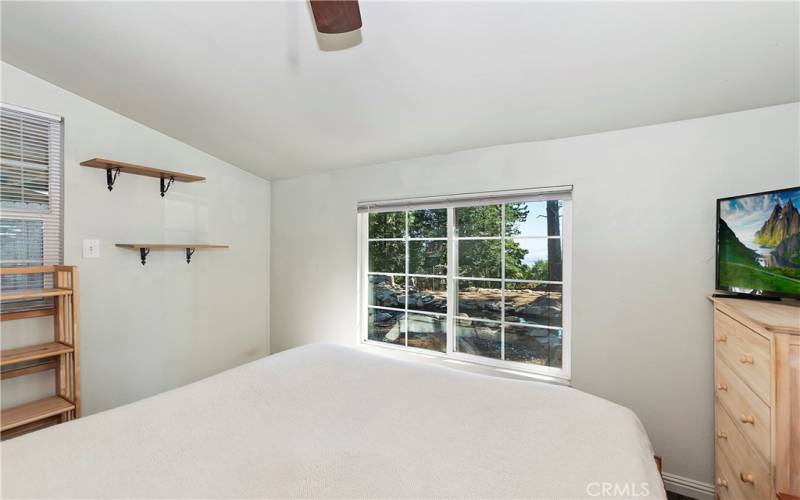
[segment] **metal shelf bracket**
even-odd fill
[[[140,248],[140,254],[142,266],[146,264],[146,258],[150,252],[150,248]]]
[[[106,169],[107,181],[107,187],[109,191],[112,191],[117,178],[120,173],[120,168],[119,167],[115,168],[110,168]],[[115,172],[112,177],[112,171]]]
[[[164,197],[166,193],[174,182],[174,177],[170,175],[169,180],[169,181],[165,183],[166,178],[162,177],[160,179],[160,191],[162,199]]]
[[[186,250],[186,260],[187,264],[191,262],[191,258],[194,253],[195,253],[196,249],[187,247]]]

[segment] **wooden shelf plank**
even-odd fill
[[[19,406],[9,408],[0,412],[0,431],[5,431],[28,423],[37,421],[73,410],[76,406],[67,400],[57,396],[54,396]]]
[[[58,296],[71,295],[73,290],[60,288],[41,288],[39,289],[25,289],[9,290],[0,292],[0,301],[3,301],[19,299],[40,298]]]
[[[53,360],[50,360],[45,362],[32,365],[24,365],[20,367],[14,366],[4,370],[0,371],[0,380],[4,380],[41,372],[45,371],[58,369],[59,365],[57,361]]]
[[[19,311],[6,313],[0,313],[0,321],[5,321],[22,319],[51,316],[55,315],[55,308],[50,308],[48,309],[36,309],[23,311]]]
[[[56,415],[37,421],[22,425],[6,431],[2,432],[2,439],[5,440],[48,427],[60,423],[60,419],[58,415]]]
[[[206,179],[205,177],[167,170],[139,165],[118,161],[99,158],[94,158],[80,163],[86,167],[102,169],[102,170],[115,169],[119,168],[121,173],[125,173],[150,177],[168,179],[173,177],[175,181],[186,182],[193,182],[202,181]]]
[[[185,249],[187,248],[198,249],[229,248],[229,245],[215,244],[186,243],[178,244],[139,243],[116,243],[115,246],[120,247],[134,249]]]
[[[55,272],[57,266],[35,266],[37,267],[26,267],[22,268],[16,267],[8,267],[0,268],[0,275],[11,275],[28,274],[51,273]],[[58,266],[59,267],[65,267],[63,266]]]
[[[62,354],[74,351],[73,347],[59,342],[48,343],[23,347],[14,349],[9,349],[0,351],[0,367],[11,364],[40,359],[58,356]]]

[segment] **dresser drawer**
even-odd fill
[[[716,363],[715,388],[717,399],[735,421],[736,426],[752,445],[765,463],[769,463],[771,454],[771,442],[770,438],[771,414],[770,408],[747,387],[743,383],[724,362],[718,359]]]
[[[732,369],[766,402],[771,402],[771,350],[769,340],[756,333],[723,313],[715,310],[715,351],[717,356],[727,362]]]
[[[733,467],[729,462],[724,453],[717,445],[715,448],[716,455],[715,468],[715,488],[718,500],[736,500],[743,499],[745,496],[741,489]]]
[[[767,466],[761,459],[753,454],[743,435],[723,407],[717,402],[715,409],[717,434],[716,439],[717,466],[719,475],[728,482],[727,494],[729,498],[741,498],[759,500],[772,498],[772,480]]]

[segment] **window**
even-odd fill
[[[62,263],[62,122],[60,118],[2,103],[0,107],[0,267],[20,267],[57,264]],[[49,275],[34,274],[3,276],[0,285],[3,289],[26,288],[52,286]],[[29,300],[2,303],[3,311],[10,311],[46,307],[50,305],[49,300]]]
[[[363,342],[425,352],[448,357],[569,378],[569,350],[570,188],[560,188],[554,191],[505,194],[463,195],[458,198],[361,204],[359,208],[361,243],[361,337]]]

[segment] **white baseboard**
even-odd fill
[[[663,472],[662,477],[666,490],[699,500],[715,500],[715,489],[714,485],[666,472]]]

